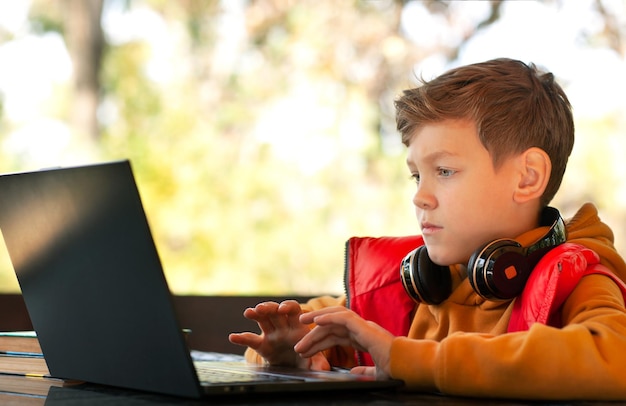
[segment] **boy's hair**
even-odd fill
[[[416,130],[426,125],[452,119],[469,119],[475,123],[480,141],[490,153],[494,167],[497,169],[504,159],[522,152],[531,147],[537,147],[545,151],[551,159],[552,167],[550,178],[541,200],[542,207],[549,204],[560,186],[574,142],[574,126],[571,106],[564,91],[556,82],[552,73],[539,71],[534,64],[527,65],[520,61],[509,59],[496,59],[489,61],[455,68],[430,81],[422,81],[422,86],[404,91],[402,96],[395,102],[397,127],[402,136],[402,141],[407,146]]]

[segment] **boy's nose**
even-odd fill
[[[413,204],[418,208],[423,209],[434,208],[436,204],[436,200],[433,194],[426,189],[422,183],[417,188],[413,198]]]

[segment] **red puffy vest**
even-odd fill
[[[400,277],[400,264],[405,255],[417,247],[423,245],[423,239],[419,236],[409,236],[405,237],[352,237],[346,242],[345,271],[345,283],[348,307],[364,318],[375,322],[396,336],[407,336],[416,304],[404,290]],[[374,365],[368,353],[357,352],[357,359],[360,365]]]
[[[516,298],[508,328],[508,332],[523,331],[528,330],[532,324],[539,323],[562,328],[560,308],[582,277],[591,274],[600,274],[610,277],[621,289],[623,297],[626,301],[626,284],[606,267],[600,264],[600,259],[597,253],[581,245],[572,243],[564,243],[548,252],[538,263],[531,274],[521,295]]]
[[[424,244],[421,236],[406,236],[404,237],[352,237],[346,242],[345,281],[347,300],[347,306],[365,319],[375,322],[397,336],[407,336],[411,324],[416,305],[404,290],[400,277],[400,264],[405,255],[415,248]],[[626,285],[606,267],[600,265],[598,254],[579,244],[565,243],[553,249],[540,260],[531,275],[522,294],[516,299],[508,328],[508,332],[527,330],[532,324],[537,322],[561,328],[560,307],[574,288],[582,276],[592,273],[600,273],[612,278],[620,287],[626,302]],[[356,352],[357,360],[360,365],[374,365],[368,353]]]

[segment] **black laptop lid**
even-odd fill
[[[34,327],[37,332],[51,375],[117,386],[185,396],[199,396],[200,390],[191,359],[173,309],[171,297],[151,235],[129,161],[6,175],[0,176],[0,226]]]

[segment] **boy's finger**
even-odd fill
[[[301,309],[300,305],[297,301],[293,300],[285,300],[279,304],[278,309],[279,312],[285,314],[300,313]]]
[[[254,349],[258,348],[262,342],[262,340],[260,336],[256,334],[248,332],[242,333],[231,333],[228,337],[230,342],[234,344],[243,346],[247,346]]]
[[[278,310],[281,315],[284,315],[286,323],[289,328],[296,328],[301,326],[300,318],[299,317],[302,312],[300,305],[295,301],[286,301],[281,303]]]
[[[322,315],[334,313],[348,313],[347,309],[343,307],[330,307],[305,313],[300,316],[300,321],[305,324],[309,324],[313,323],[315,318]]]
[[[307,343],[308,345],[298,346],[303,341],[301,341],[294,346],[294,350],[302,357],[307,358],[311,357],[317,353],[332,347],[339,345],[345,345],[350,343],[345,341],[336,336],[330,335],[326,335],[320,339],[313,342]]]

